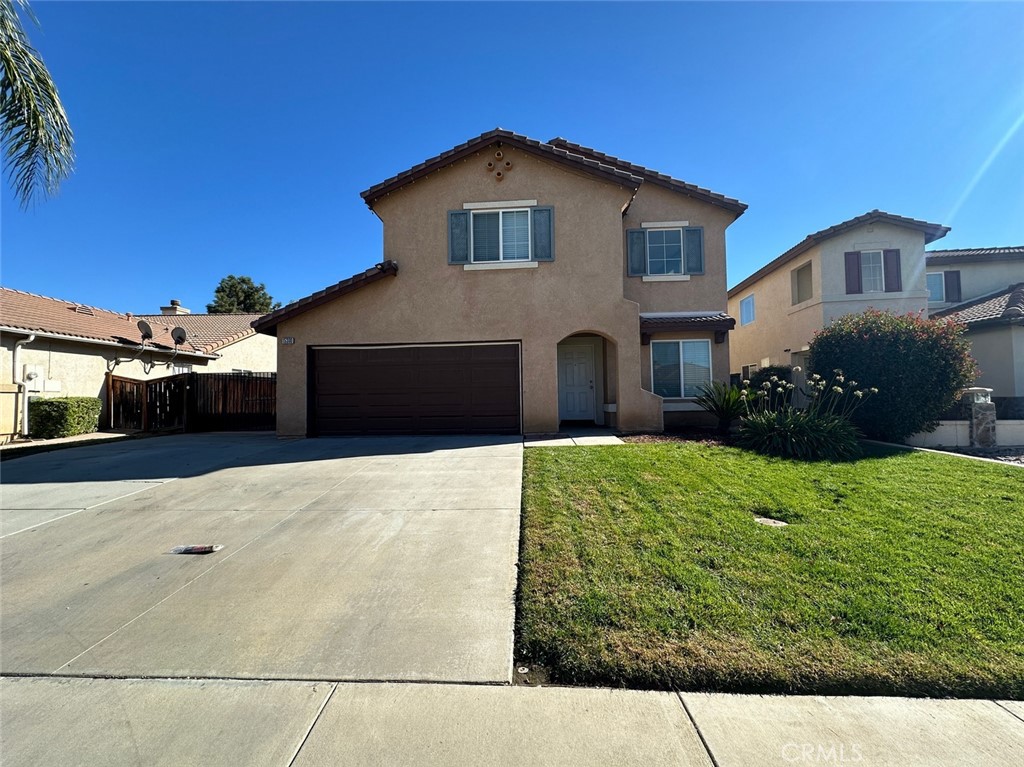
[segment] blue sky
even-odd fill
[[[750,3],[391,4],[311,3],[35,2],[42,27],[30,33],[57,81],[76,134],[77,170],[58,196],[24,213],[2,186],[2,285],[123,311],[154,312],[171,297],[201,312],[222,276],[248,274],[283,302],[295,300],[381,260],[381,224],[358,197],[361,190],[496,125],[543,140],[559,135],[740,199],[751,207],[727,232],[730,286],[810,233],[875,208],[953,226],[942,247],[1024,245],[1024,4]]]

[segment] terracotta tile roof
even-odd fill
[[[962,263],[1024,260],[1024,246],[1012,246],[1008,247],[972,248],[926,251],[926,261],[928,265],[937,265]]]
[[[140,318],[73,302],[0,287],[0,326],[20,330],[64,336],[86,342],[95,341],[120,344],[134,348],[140,346],[142,339],[137,324]],[[146,345],[160,349],[173,350],[174,342],[170,335],[170,327],[153,325],[154,337]],[[179,351],[184,354],[205,354],[202,349],[187,341]]]
[[[213,353],[248,336],[256,335],[251,323],[263,315],[256,313],[242,313],[238,314],[216,314],[138,315],[138,318],[147,320],[156,332],[159,327],[172,328],[178,325],[187,331],[187,341],[197,348],[207,353]]]
[[[982,324],[1024,324],[1024,282],[1011,285],[998,292],[977,298],[933,313],[931,317],[951,317],[970,326],[978,326]]]
[[[639,176],[645,180],[741,214],[748,208],[747,204],[738,200],[680,180],[653,170],[569,141],[559,136],[550,140],[549,144],[612,166]]]
[[[362,288],[385,277],[398,275],[398,265],[396,261],[388,260],[377,264],[373,267],[274,311],[255,320],[251,323],[256,332],[276,336],[278,324],[338,298],[346,294]]]
[[[640,313],[640,327],[642,333],[690,330],[703,330],[724,331],[734,329],[736,320],[725,312],[717,311],[707,312]]]
[[[373,186],[360,194],[370,209],[376,200],[408,184],[442,168],[446,167],[498,141],[520,149],[540,155],[558,163],[572,166],[578,169],[634,189],[644,180],[640,177],[616,167],[500,128],[496,128],[444,152]]]
[[[858,226],[876,223],[888,223],[921,231],[925,236],[925,244],[930,243],[943,237],[949,232],[951,228],[942,225],[905,217],[875,209],[864,214],[811,234],[799,243],[750,275],[728,291],[728,296],[733,297],[766,275],[802,254],[817,244]]]

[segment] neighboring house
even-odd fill
[[[558,138],[544,143],[497,128],[363,191],[364,203],[383,221],[383,261],[369,270],[260,318],[254,328],[279,338],[277,431],[282,435],[435,432],[554,433],[564,421],[603,424],[622,431],[658,430],[678,413],[696,409],[692,399],[701,383],[728,378],[728,332],[735,322],[726,313],[725,230],[747,207],[741,202]]]
[[[994,293],[974,299],[934,313],[932,317],[953,317],[967,326],[967,337],[971,344],[971,352],[981,371],[974,385],[991,388],[993,397],[1011,397],[1024,398],[1024,281],[1004,288]]]
[[[993,389],[992,396],[997,398],[1024,397],[1024,246],[1012,247],[929,251],[926,256],[930,292],[929,309],[932,317],[952,317],[966,324],[973,355],[982,371],[974,384]]]
[[[943,312],[954,305],[1000,291],[1009,285],[1024,281],[1024,246],[1009,247],[956,249],[952,250],[934,250],[926,252],[927,284],[929,291],[928,306],[931,313]]]
[[[900,313],[925,312],[928,305],[924,246],[945,236],[949,227],[875,210],[810,235],[729,290],[728,312],[740,320],[730,339],[731,371],[745,378],[762,366],[774,365],[806,365],[808,346],[815,333],[838,317],[872,308]]]
[[[250,325],[259,315],[192,315],[173,303],[164,314],[135,316],[0,287],[0,441],[7,441],[20,427],[24,397],[18,395],[25,389],[29,396],[88,396],[105,398],[105,373],[136,379],[155,378],[193,370],[208,372],[269,371],[276,370],[276,348],[272,340],[255,334]],[[154,334],[143,346],[138,320],[148,321]],[[178,325],[187,330],[184,344],[176,345],[170,332]]]

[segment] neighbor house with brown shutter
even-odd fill
[[[665,422],[700,412],[693,400],[703,383],[729,378],[728,334],[735,322],[727,315],[725,231],[747,208],[739,201],[563,139],[542,142],[496,128],[366,189],[362,200],[383,223],[383,257],[376,266],[258,319],[253,327],[278,339],[278,433],[283,436],[388,433],[551,433],[567,423],[590,423],[627,431],[661,430]]]
[[[898,314],[923,313],[928,309],[929,292],[926,274],[925,246],[947,235],[949,227],[875,210],[814,233],[737,284],[728,293],[728,312],[739,320],[730,337],[731,371],[745,378],[759,368],[775,365],[806,366],[809,344],[816,332],[841,316],[873,308]]]

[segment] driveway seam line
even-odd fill
[[[996,700],[991,701],[998,707],[1006,712],[1016,719],[1024,723],[1024,717],[1022,717],[1012,710],[1003,705],[1000,701]]]
[[[62,515],[11,533],[0,535],[0,539],[6,538],[38,528],[85,511],[91,510],[99,507],[105,504],[124,499],[162,485],[168,484],[180,478],[175,477],[159,484],[161,485],[146,485],[130,493],[102,501],[91,506],[77,509],[67,514]]]
[[[208,568],[182,585],[177,589],[98,641],[55,669],[51,676],[80,658],[127,627],[164,603],[195,582],[281,525],[338,486],[365,469],[370,464],[369,460],[366,464],[342,479],[337,483],[303,506],[293,511],[279,521],[213,564]]]
[[[701,729],[697,723],[695,718],[684,700],[679,690],[674,690],[675,694],[702,744],[713,766],[714,767],[722,767],[714,755]]]
[[[295,762],[310,736],[313,730],[321,717],[329,702],[332,698],[338,687],[338,683],[334,683],[331,690],[321,705],[308,729],[288,763],[288,767],[291,767]]]

